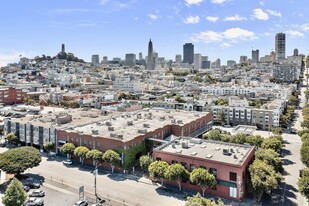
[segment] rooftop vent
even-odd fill
[[[207,156],[206,154],[206,158],[210,159],[210,157],[211,159],[213,155],[212,154],[208,154]]]
[[[123,139],[123,135],[117,135],[115,136],[119,139]]]
[[[105,126],[112,126],[112,124],[113,123],[109,122],[104,123],[107,125]]]
[[[98,133],[98,130],[92,130],[92,134],[95,135],[99,134]]]
[[[130,126],[133,125],[133,121],[128,121],[127,124],[128,125]]]
[[[229,151],[229,149],[223,149],[223,154],[228,156],[231,155]]]
[[[215,150],[218,151],[221,149],[218,147],[216,147]]]
[[[177,120],[178,125],[179,124],[183,124],[183,121],[181,120]]]
[[[116,137],[116,134],[114,133],[110,133],[110,137]]]
[[[138,133],[145,134],[147,133],[147,129],[140,129],[139,128]]]
[[[161,116],[160,119],[161,120],[165,120],[165,116]]]
[[[171,119],[175,118],[171,115],[168,117]]]
[[[188,142],[189,141],[184,141],[181,143],[183,149],[184,148],[188,148],[189,147]]]
[[[171,123],[176,123],[176,121],[177,120],[173,119],[172,118]]]
[[[110,126],[108,128],[109,131],[114,131],[114,127]]]
[[[149,128],[149,124],[145,124],[147,123],[143,124],[143,127],[148,128]]]
[[[192,151],[191,156],[196,156],[197,152],[193,152]]]
[[[174,151],[178,154],[181,154],[182,152],[182,150],[181,149]]]

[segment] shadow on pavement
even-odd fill
[[[107,177],[115,181],[122,181],[126,180],[126,178],[120,175],[114,174],[110,174],[108,175],[107,176]]]
[[[176,190],[178,189],[164,187],[160,186],[162,187],[159,187],[155,189],[158,194],[170,197],[173,197],[180,200],[185,200],[187,199],[187,195],[182,192],[178,191]]]
[[[288,159],[282,159],[283,165],[292,165],[296,163]]]

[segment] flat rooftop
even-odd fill
[[[179,137],[179,138],[158,147],[155,150],[176,154],[184,156],[188,156],[205,159],[206,160],[226,163],[236,165],[242,165],[243,163],[254,148],[254,146],[237,144],[208,140],[194,138],[184,137]]]
[[[92,130],[95,130],[95,135],[101,137],[110,138],[114,139],[115,138],[120,140],[124,142],[134,139],[135,137],[143,135],[149,132],[154,131],[167,125],[183,125],[191,122],[208,114],[207,112],[191,112],[180,110],[167,110],[159,108],[155,108],[151,109],[144,109],[139,111],[131,112],[126,112],[119,114],[113,116],[104,120],[101,120],[91,124],[85,124],[80,126],[74,127],[74,131],[82,132],[84,134],[94,134]]]
[[[254,131],[255,131],[257,127],[256,126],[244,125],[237,125],[232,131],[236,133],[242,133],[252,135]]]

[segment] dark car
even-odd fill
[[[28,186],[23,186],[23,188],[26,192],[30,191],[30,187]]]
[[[36,189],[40,188],[40,184],[36,182],[26,182],[25,181],[24,186],[27,186],[31,189]]]

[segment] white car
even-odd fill
[[[66,165],[71,165],[72,164],[72,160],[68,159],[67,159],[63,161],[63,164]]]
[[[77,201],[74,205],[75,206],[88,206],[88,204],[87,200],[79,200],[81,201]]]

